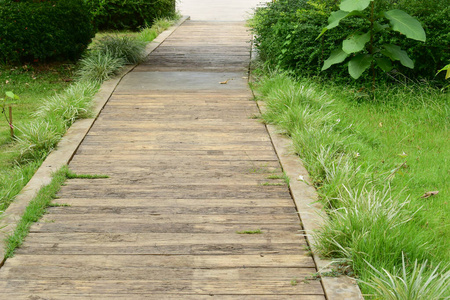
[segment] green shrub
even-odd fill
[[[136,30],[140,27],[143,27],[152,24],[156,18],[167,17],[171,17],[175,15],[175,0],[157,0],[153,1],[143,0],[130,0],[126,1],[122,0],[85,0],[94,16],[94,21],[97,27],[101,30],[107,30],[112,29],[116,30],[121,29],[127,29]]]
[[[13,62],[30,62],[58,60],[71,60],[78,59],[86,48],[94,35],[93,26],[91,22],[91,15],[83,0],[53,0],[42,2],[26,1],[14,2],[9,0],[4,2],[0,7],[0,61]]]
[[[337,4],[341,1],[327,0],[278,0],[256,10],[255,16],[251,22],[256,36],[255,43],[259,51],[260,57],[269,64],[287,70],[292,70],[298,75],[315,75],[319,73],[324,60],[329,57],[330,53],[340,45],[342,40],[357,30],[365,31],[367,24],[360,20],[350,18],[341,22],[340,30],[330,31],[322,38],[315,40],[323,28],[328,24],[328,17],[332,11],[338,10]],[[380,43],[389,43],[397,45],[406,50],[411,59],[416,63],[413,70],[399,66],[390,74],[402,73],[411,78],[421,78],[434,79],[437,71],[446,65],[450,59],[450,34],[448,30],[450,26],[450,0],[437,1],[433,0],[402,0],[396,1],[380,0],[376,2],[380,11],[389,8],[398,8],[417,18],[423,26],[427,35],[427,39],[425,43],[402,38],[398,33],[390,33],[379,37]],[[347,67],[343,65],[337,65],[320,74],[338,78],[346,72]]]

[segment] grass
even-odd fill
[[[402,267],[402,254],[405,258],[407,274],[413,274],[414,261],[419,264],[446,265],[450,259],[450,234],[448,200],[450,195],[449,172],[450,143],[448,136],[450,94],[432,88],[425,83],[410,85],[383,85],[376,90],[373,99],[356,88],[308,78],[294,79],[285,73],[263,73],[255,86],[259,97],[266,102],[267,111],[263,116],[265,122],[276,124],[293,140],[295,150],[310,173],[314,184],[330,216],[330,220],[318,234],[318,248],[322,255],[333,258],[351,266],[358,276],[365,281],[370,281],[374,276],[372,268],[393,272]],[[437,195],[425,199],[420,197],[428,191],[440,191]],[[375,292],[371,286],[363,285],[363,291],[367,293]],[[442,275],[443,269],[439,268],[436,272]],[[426,269],[428,275],[432,270]]]
[[[20,67],[0,66],[0,91],[13,91],[21,97],[13,106],[13,123],[16,128],[15,132],[20,139],[21,134],[18,128],[24,128],[36,120],[35,114],[41,106],[42,100],[61,92],[69,86],[72,80],[75,66],[68,64],[57,64],[59,65],[34,66],[24,65]],[[28,161],[18,164],[17,161],[20,156],[23,148],[10,137],[9,128],[5,120],[0,120],[0,211],[5,210],[14,197],[32,177],[35,171],[42,163],[42,159],[38,159],[33,161]]]
[[[54,199],[62,184],[66,181],[67,177],[68,167],[66,166],[56,172],[53,176],[51,183],[43,187],[29,204],[26,209],[14,232],[6,238],[6,245],[5,258],[13,257],[15,249],[21,246],[25,238],[28,234],[29,230],[33,223],[38,221],[42,217],[50,203]]]
[[[45,213],[47,207],[69,207],[69,204],[52,203],[52,200],[56,199],[57,194],[67,179],[74,179],[78,178],[85,179],[110,178],[105,175],[77,174],[70,170],[69,170],[68,166],[63,166],[62,168],[53,174],[51,183],[41,188],[37,194],[28,205],[14,232],[7,237],[5,256],[5,258],[13,257],[15,249],[21,246],[25,238],[28,234],[29,230],[33,223],[38,221]]]
[[[416,260],[411,271],[408,271],[404,257],[402,257],[402,264],[401,273],[394,270],[393,274],[383,268],[381,272],[369,264],[373,270],[373,278],[371,282],[365,283],[374,289],[374,295],[377,299],[394,300],[406,299],[411,300],[429,299],[432,300],[448,299],[448,292],[450,285],[450,270],[447,266],[440,275],[439,272],[439,266],[430,269],[426,261],[420,266]]]
[[[250,230],[238,231],[235,233],[240,234],[262,234],[262,231],[259,229],[255,229],[257,230]]]

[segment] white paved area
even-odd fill
[[[189,15],[192,20],[222,21],[238,21],[247,20],[253,13],[255,7],[267,1],[261,0],[184,0],[179,0],[177,6],[182,15]]]

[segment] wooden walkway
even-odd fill
[[[243,23],[229,22],[201,22],[189,21],[184,24],[139,66],[122,80],[70,164],[70,168],[77,173],[110,175],[108,179],[72,179],[63,187],[55,203],[70,205],[49,208],[46,216],[33,227],[24,244],[0,271],[0,299],[210,299],[212,295],[222,299],[292,299],[315,300],[325,299],[320,281],[304,281],[306,277],[316,272],[314,262],[308,254],[295,207],[282,176],[280,165],[264,125],[251,117],[259,113],[248,88],[246,78],[249,61],[250,37]],[[243,234],[243,232],[260,230],[261,234]]]

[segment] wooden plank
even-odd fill
[[[209,281],[176,280],[170,278],[165,280],[135,280],[131,281],[125,280],[95,280],[90,281],[57,279],[49,280],[8,280],[8,283],[0,282],[0,289],[3,295],[8,295],[11,290],[24,289],[32,293],[48,290],[50,285],[52,290],[61,293],[74,294],[82,292],[85,293],[98,293],[125,294],[129,295],[155,292],[160,293],[180,295],[189,294],[195,294],[212,295],[216,294],[239,295],[289,295],[318,294],[322,293],[322,288],[319,282],[307,283],[300,281],[297,285],[293,285],[287,280],[279,281],[273,280],[262,282],[261,281],[249,282],[240,280],[230,281],[215,280]]]
[[[130,251],[134,247],[148,247],[171,245],[188,245],[192,244],[215,245],[216,243],[223,244],[259,244],[266,243],[273,244],[282,243],[280,244],[298,243],[300,249],[305,243],[303,235],[294,233],[285,232],[281,233],[249,234],[237,234],[236,232],[215,234],[197,233],[172,233],[170,234],[160,233],[73,233],[57,232],[59,233],[34,233],[29,235],[26,240],[27,246],[45,245],[56,248],[59,247],[86,246],[95,247],[101,251],[102,249],[118,247],[128,247]],[[308,262],[310,267],[313,263],[311,257],[304,257],[303,261]],[[255,227],[242,226],[243,230],[255,229]],[[140,249],[134,249],[138,255]],[[129,259],[134,259],[132,255]]]
[[[315,266],[310,257],[306,257],[303,255],[273,255],[269,254],[267,255],[170,255],[80,255],[41,255],[30,259],[40,265],[45,264],[50,265],[54,264],[58,261],[65,261],[71,264],[76,265],[93,260],[105,266],[114,266],[126,264],[129,267],[179,269],[183,268],[194,269],[219,269],[242,268],[314,268]],[[26,259],[27,255],[21,255],[21,259]]]
[[[85,299],[108,300],[112,299],[123,300],[130,300],[130,295],[111,294],[105,293],[106,294],[91,293],[87,294],[82,292],[75,294],[70,294],[58,293],[50,291],[40,291],[37,293],[28,293],[24,292],[20,293],[8,293],[8,297],[12,299],[19,300],[42,299],[62,300],[73,299]],[[147,293],[133,294],[133,300],[156,299],[164,300],[169,299],[180,298],[180,296],[157,293],[151,292],[153,293]],[[214,296],[224,300],[236,299],[237,295],[209,295],[201,295],[195,294],[193,295],[183,294],[181,299],[190,300],[201,300],[210,299]],[[287,300],[298,300],[300,295],[282,295],[257,295],[257,299],[264,300],[276,300],[280,299],[280,296]],[[324,300],[326,299],[324,295],[309,295],[301,294],[301,300]],[[238,295],[239,299],[255,299],[255,295]]]
[[[76,233],[191,233],[214,234],[230,233],[233,234],[247,230],[261,230],[261,237],[266,239],[278,234],[291,233],[297,241],[297,234],[302,233],[298,225],[294,223],[289,225],[261,225],[250,227],[244,224],[211,224],[171,223],[168,219],[168,223],[153,223],[149,220],[145,222],[134,221],[128,222],[117,222],[112,215],[108,219],[100,221],[78,221],[58,223],[48,222],[40,222],[33,225],[30,229],[30,233],[53,233],[57,232]]]
[[[291,255],[307,255],[306,251],[301,249],[306,248],[306,244],[290,243],[224,243],[206,244],[202,243],[186,244],[174,244],[166,245],[156,244],[140,246],[130,245],[95,245],[71,244],[70,246],[33,243],[34,244],[27,244],[16,250],[15,254],[26,254],[38,256],[41,255],[103,255],[127,255],[131,256],[142,255],[233,255],[274,255],[278,254]],[[220,240],[220,237],[215,238]]]
[[[248,225],[247,228],[254,228],[266,224],[298,224],[299,219],[297,214],[282,214],[260,215],[241,215],[237,214],[233,215],[221,215],[217,214],[213,215],[172,215],[163,215],[165,214],[152,215],[150,220],[148,215],[124,214],[113,214],[114,219],[118,222],[127,222],[138,221],[143,222],[147,219],[153,223],[166,223],[169,219],[171,223],[183,223],[190,222],[191,224],[202,223],[216,223],[239,224]],[[90,212],[87,214],[72,214],[68,213],[60,214],[48,214],[43,216],[43,222],[61,222],[66,221],[69,223],[74,220],[79,221],[90,221],[95,220],[100,222],[112,217],[111,214]],[[65,198],[60,199],[60,201],[64,203]]]
[[[39,278],[44,279],[82,279],[123,280],[157,280],[163,278],[174,278],[181,280],[187,280],[193,278],[199,281],[216,280],[236,280],[250,278],[254,281],[279,280],[291,280],[295,278],[302,280],[315,272],[315,268],[271,268],[269,272],[260,272],[260,269],[250,268],[206,269],[180,269],[150,268],[142,266],[135,266],[131,267],[124,261],[117,261],[116,263],[94,260],[78,260],[77,264],[73,264],[68,260],[40,261],[41,256],[20,255],[17,259],[10,259],[5,266],[5,271],[0,274],[0,279],[6,278],[17,279],[30,280]],[[112,256],[109,260],[115,260]]]
[[[122,206],[133,207],[141,207],[145,206],[160,207],[193,207],[206,205],[213,207],[232,207],[236,208],[247,207],[274,207],[278,208],[283,207],[293,207],[293,200],[289,198],[271,199],[167,199],[163,201],[153,201],[147,198],[134,198],[126,200],[122,199],[106,198],[66,198],[53,200],[53,203],[66,204],[72,206],[85,206],[94,205],[98,207],[104,206],[109,207],[118,207]]]

